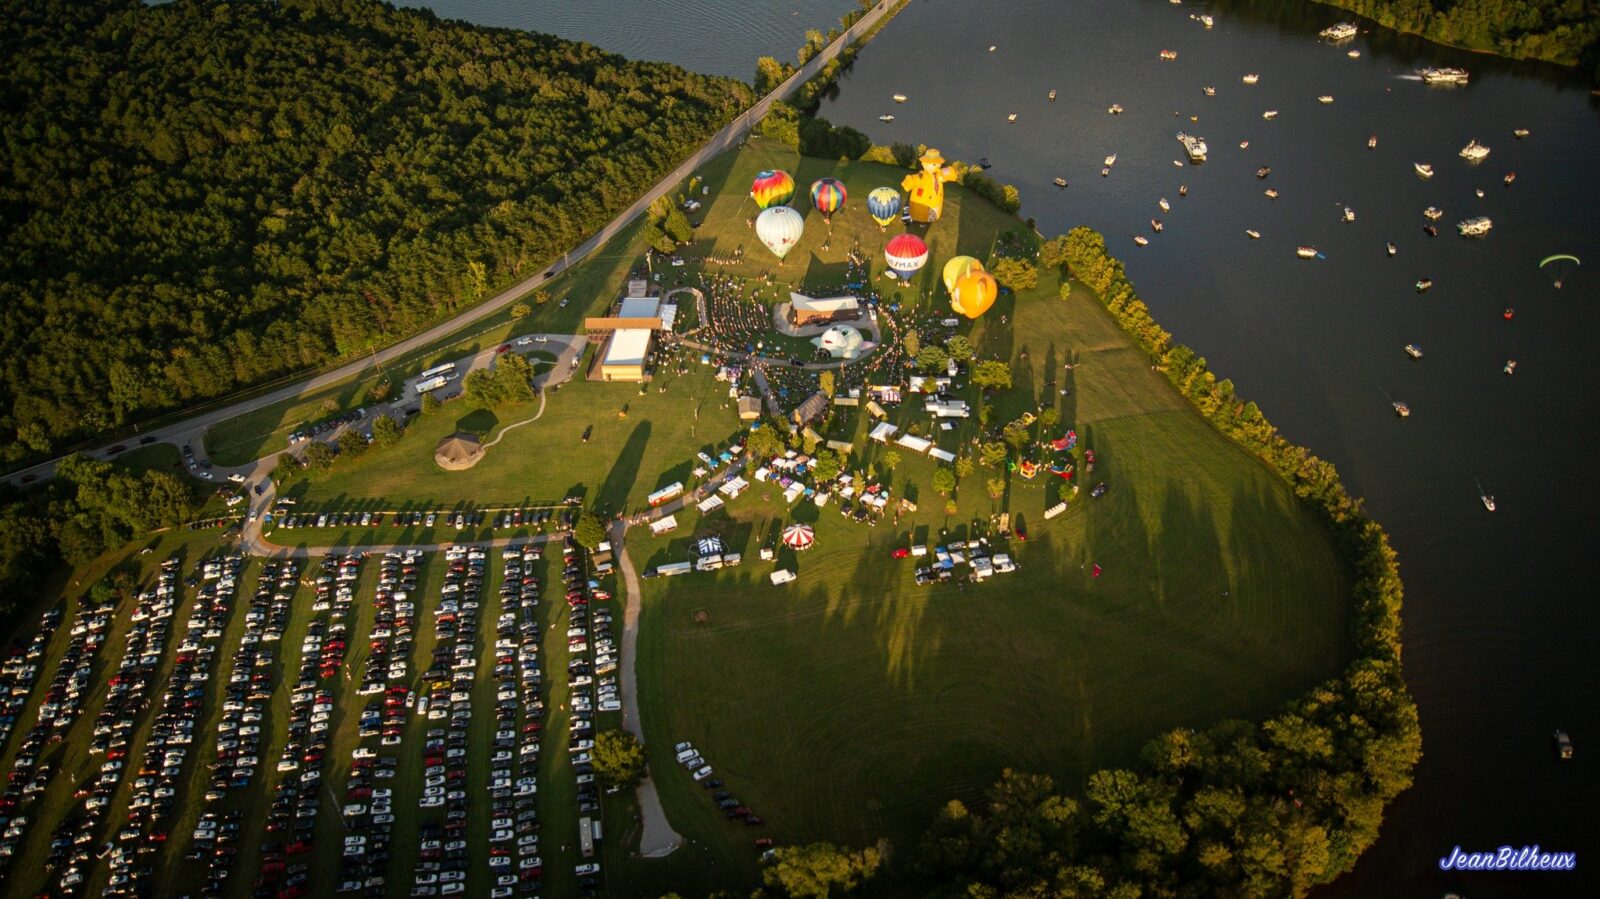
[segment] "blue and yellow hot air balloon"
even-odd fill
[[[838,180],[830,177],[826,177],[817,180],[811,185],[810,194],[813,205],[827,219],[831,220],[831,215],[843,206],[847,197],[845,185]]]
[[[898,216],[902,207],[900,195],[894,188],[885,186],[877,188],[870,192],[867,198],[867,207],[870,215],[881,227],[885,227]]]
[[[767,170],[758,173],[752,184],[750,195],[756,202],[759,208],[764,210],[770,207],[785,204],[793,197],[795,190],[795,180],[784,170]]]

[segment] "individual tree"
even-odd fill
[[[1004,465],[1009,455],[1009,451],[1006,443],[999,441],[991,441],[981,444],[979,451],[979,460],[986,468],[994,468]]]
[[[892,470],[898,467],[902,460],[900,453],[896,450],[890,449],[883,453],[881,459],[883,465],[886,470]]]
[[[437,411],[441,406],[441,402],[431,391],[423,395],[420,405],[421,412],[426,415]]]
[[[532,308],[525,302],[518,302],[513,304],[510,310],[510,315],[513,320],[519,320],[531,314]]]
[[[472,408],[490,408],[500,402],[499,382],[490,369],[477,369],[467,373],[463,381],[463,390],[466,401]]]
[[[334,452],[328,444],[322,441],[313,440],[303,451],[301,459],[304,466],[310,471],[324,471],[330,467],[334,459]]]
[[[780,889],[793,899],[823,899],[851,891],[872,877],[883,862],[887,847],[884,843],[853,852],[828,843],[819,842],[801,846],[786,846],[775,849],[772,861],[763,871],[763,880],[768,886]]]
[[[959,363],[966,363],[974,357],[975,351],[969,339],[962,335],[957,334],[953,336],[946,342],[945,349],[948,356]]]
[[[958,505],[955,499],[951,498],[946,501],[944,508],[944,512],[947,517],[956,515],[958,511]]]
[[[833,371],[825,369],[818,374],[819,391],[829,397],[834,396],[835,386],[835,377]]]
[[[954,472],[949,468],[941,466],[933,473],[931,485],[933,490],[941,496],[948,496],[956,485],[956,478]]]
[[[996,360],[982,360],[974,363],[972,375],[972,383],[982,389],[987,390],[1006,390],[1012,386],[1011,369],[1006,363]]]
[[[369,445],[359,429],[353,427],[345,430],[338,438],[339,455],[347,459],[357,458],[367,450]]]
[[[916,355],[917,366],[921,369],[928,372],[938,372],[944,370],[947,365],[948,357],[943,349],[937,346],[929,345],[922,347]]]
[[[404,428],[401,422],[389,415],[380,415],[373,421],[373,446],[381,448],[395,445],[403,435]]]
[[[509,352],[498,356],[494,369],[498,401],[503,404],[529,402],[535,398],[532,382],[535,372],[532,363],[524,356],[517,353]]]
[[[954,471],[958,477],[963,479],[971,475],[975,469],[975,463],[971,455],[964,454],[958,457],[954,464]]]
[[[1067,264],[1069,255],[1068,239],[1066,235],[1059,235],[1044,242],[1040,249],[1038,260],[1040,265],[1045,267],[1059,270]]]
[[[1006,482],[1004,478],[1000,477],[994,477],[986,480],[985,484],[986,490],[991,499],[998,501],[1004,496],[1006,489]]]
[[[600,517],[590,510],[584,510],[580,515],[573,531],[574,539],[582,546],[591,551],[595,550],[607,537],[606,528]]]
[[[1028,427],[1019,420],[1008,423],[1002,430],[1002,439],[1013,448],[1019,451],[1031,441],[1031,435]]]
[[[749,458],[757,462],[763,462],[785,451],[785,443],[777,427],[768,423],[751,431],[746,442],[746,452]]]
[[[1015,292],[1034,287],[1038,281],[1037,267],[1030,261],[1015,257],[1000,257],[991,261],[989,270],[999,284]]]
[[[911,329],[907,331],[902,340],[902,347],[907,355],[912,358],[916,358],[920,352],[921,346],[919,332],[915,329]]]
[[[829,483],[836,479],[841,472],[842,466],[839,454],[829,449],[822,449],[817,452],[812,463],[812,473],[819,485]]]
[[[1052,429],[1059,423],[1060,417],[1060,411],[1054,406],[1046,406],[1038,415],[1038,420],[1042,428],[1048,431]]]
[[[631,787],[643,776],[647,760],[645,747],[632,733],[619,728],[603,730],[596,735],[592,752],[593,764],[596,776],[606,785],[612,787]]]
[[[553,295],[547,290],[542,288],[534,291],[532,297],[534,304],[538,306],[542,306],[547,304],[553,299]]]

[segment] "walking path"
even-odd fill
[[[546,399],[545,391],[541,391],[539,409],[535,415],[526,419],[506,425],[492,441],[482,445],[482,449],[486,450],[498,444],[505,436],[511,430],[536,421],[541,417],[545,409]]]

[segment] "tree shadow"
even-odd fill
[[[636,426],[618,452],[612,467],[593,498],[595,508],[608,515],[623,511],[629,494],[638,478],[643,456],[652,432],[652,424],[646,420]]]
[[[491,409],[476,409],[463,414],[456,422],[456,430],[475,434],[482,438],[487,436],[499,423],[498,417]]]

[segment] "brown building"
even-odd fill
[[[796,327],[830,324],[836,322],[860,320],[861,316],[860,301],[852,296],[819,299],[792,292],[787,315],[789,323]]]

